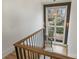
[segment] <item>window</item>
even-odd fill
[[[67,23],[69,23],[69,18],[70,14],[69,16],[70,12],[70,4],[72,3],[68,2],[66,3],[60,3],[52,4],[44,5],[44,25],[46,33],[47,34],[43,34],[46,35],[45,38],[47,35],[48,39],[50,39],[48,38],[53,39],[54,42],[58,42],[62,43],[67,44],[68,28]]]

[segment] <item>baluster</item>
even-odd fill
[[[37,59],[36,53],[34,53],[34,59]]]
[[[37,56],[38,54],[38,59],[40,59],[40,56],[38,52]]]
[[[37,53],[35,53],[35,59],[37,59]]]
[[[31,44],[32,42],[32,48],[33,46],[33,37],[32,35]]]
[[[36,42],[40,42],[38,40],[38,32],[36,35]],[[38,47],[38,43],[36,43],[37,46],[35,47]]]
[[[22,50],[22,48],[19,48],[20,56],[21,59],[23,59]]]
[[[30,38],[29,36],[29,45],[31,45]]]
[[[26,41],[26,45],[28,46],[28,38]]]
[[[30,51],[30,59],[33,59],[33,52]]]
[[[33,53],[33,59],[34,59],[34,51]]]
[[[45,44],[46,38],[45,33],[46,35],[45,30],[44,28],[42,31],[43,41],[44,45],[43,43],[43,48],[45,48]]]
[[[25,50],[26,54],[26,59],[28,59],[28,50]]]
[[[27,53],[28,51],[28,59],[30,59],[30,54],[29,53],[30,51],[28,49]]]
[[[24,48],[23,50],[24,58],[26,59],[26,52]]]
[[[27,40],[23,41],[23,45],[26,45],[26,41]]]
[[[30,44],[30,37],[28,40],[29,45],[28,43],[29,46]]]
[[[45,55],[44,54],[44,59],[45,59]]]
[[[35,34],[33,37],[34,46],[35,48]]]
[[[34,34],[32,37],[32,48],[34,45],[34,41],[33,43],[34,38]]]
[[[32,35],[30,38],[30,44],[32,47]]]
[[[15,48],[17,59],[21,59],[19,57],[18,47],[15,47]]]
[[[23,54],[25,59],[26,59],[26,52],[24,48],[23,50]],[[23,45],[25,45],[26,40],[25,42],[24,40]]]
[[[31,51],[29,51],[29,53],[30,59],[31,59]]]
[[[38,41],[41,40],[40,35],[40,31],[38,34]],[[40,43],[40,42],[39,41],[39,43]]]
[[[52,59],[52,57],[49,58]]]
[[[29,39],[30,45],[31,47],[32,45],[31,39],[32,41],[32,35]]]
[[[38,34],[38,38],[37,36],[38,40],[40,40],[40,31]]]
[[[31,50],[31,59],[33,59],[33,52]]]
[[[35,34],[35,47],[37,47],[37,34]]]

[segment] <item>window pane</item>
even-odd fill
[[[60,17],[57,17],[56,21],[56,25],[59,26],[64,26],[64,19]]]
[[[49,27],[48,31],[48,35],[49,37],[53,37],[54,33],[54,27]]]
[[[64,24],[65,17],[66,15],[66,11],[65,13],[66,9],[67,8],[61,7],[63,8],[59,8],[58,11],[58,15],[56,17],[56,25],[61,26],[65,25]]]
[[[55,35],[56,41],[61,42],[63,42],[64,34],[64,28],[62,27],[57,27],[56,30],[56,37]]]
[[[48,22],[49,26],[52,25],[56,24],[54,22],[55,17],[52,16],[52,14],[54,10],[52,8],[48,8]]]
[[[56,33],[61,34],[65,33],[64,32],[64,28],[62,27],[57,27],[56,29]]]
[[[48,22],[49,26],[52,25],[54,25],[54,18],[48,18]]]

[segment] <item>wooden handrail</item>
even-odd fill
[[[37,31],[29,35],[23,39],[16,42],[14,45],[18,44],[26,40],[37,33],[44,29],[45,28],[42,28]]]
[[[37,47],[29,45],[27,43],[27,45],[23,42],[26,42],[28,38],[30,40],[29,38],[37,34],[43,30],[45,28],[43,28],[39,30],[30,35],[23,39],[19,41],[14,44],[17,56],[17,59],[21,59],[20,58],[22,59],[23,55],[22,54],[22,48],[24,52],[25,57],[24,55],[25,59],[26,59],[26,57],[25,53],[26,55],[25,50],[28,50],[28,52],[31,51],[31,52],[39,54],[50,57],[52,59],[52,58],[59,59],[76,59],[68,56],[67,56],[59,54],[55,52],[49,52],[44,50],[44,49]],[[18,49],[19,47],[19,52],[21,56],[19,57],[18,53]],[[45,59],[45,57],[43,58]],[[31,40],[32,40],[32,39],[31,38]],[[24,44],[21,44],[22,43]],[[28,54],[29,56],[29,53]],[[29,57],[28,56],[28,58],[29,58]]]
[[[76,59],[74,58],[60,54],[53,52],[49,52],[44,50],[40,48],[34,48],[36,47],[27,46],[18,44],[14,45],[20,48],[23,48],[27,50],[29,50],[33,52],[41,54],[47,56],[58,59]]]

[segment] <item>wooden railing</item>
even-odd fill
[[[45,45],[41,43],[45,41],[40,41],[43,40],[43,28],[39,30],[34,33],[19,41],[14,44],[17,57],[17,59],[75,59],[73,58],[59,54],[57,53],[45,51],[43,47]]]

